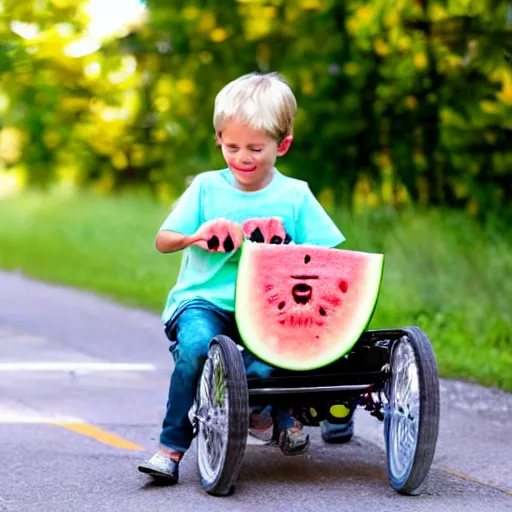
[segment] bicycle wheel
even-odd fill
[[[195,415],[197,426],[197,439],[198,465],[202,487],[208,493],[215,496],[225,496],[233,493],[245,450],[247,438],[249,418],[247,381],[242,356],[235,343],[227,336],[218,336],[211,341],[208,357],[203,369],[198,388],[197,408]]]
[[[430,341],[423,331],[416,326],[403,329],[407,334],[395,343],[392,349],[390,360],[391,376],[385,386],[388,403],[385,418],[384,429],[387,457],[387,468],[390,487],[403,494],[417,494],[418,489],[428,474],[434,455],[438,434],[440,409],[439,380],[436,360]]]

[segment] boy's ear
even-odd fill
[[[290,147],[293,141],[293,135],[289,135],[279,144],[278,148],[277,153],[278,156],[282,156],[286,154]]]
[[[220,131],[215,133],[215,143],[217,147],[220,147],[222,144],[221,137],[221,133]]]

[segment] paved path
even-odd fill
[[[157,315],[126,308],[89,294],[28,280],[19,275],[0,273],[0,512],[173,511],[278,511],[292,508],[304,511],[359,510],[394,511],[512,511],[512,394],[443,379],[441,428],[438,447],[425,494],[419,497],[401,497],[387,486],[381,424],[363,411],[357,413],[356,436],[348,446],[332,447],[322,443],[317,429],[311,429],[314,441],[310,453],[305,457],[285,458],[273,447],[248,446],[235,496],[221,499],[208,496],[200,489],[193,450],[184,459],[180,484],[172,488],[156,486],[135,470],[137,461],[155,449],[172,363]]]

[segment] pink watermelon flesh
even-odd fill
[[[227,224],[226,219],[216,219],[208,222],[208,226],[202,226],[209,231],[207,231],[209,237],[207,241],[207,246],[210,251],[219,252],[231,252],[239,247],[240,241],[238,238],[244,235],[240,227],[240,234],[233,232],[233,228]]]
[[[370,321],[379,293],[383,267],[383,255],[303,245],[278,245],[258,244],[244,241],[237,279],[235,314],[240,335],[248,349],[263,360],[274,366],[292,370],[307,370],[322,367],[338,359],[350,351]]]

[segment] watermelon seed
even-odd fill
[[[270,240],[270,244],[281,244],[283,241],[284,240],[280,237],[276,235]]]
[[[339,289],[344,293],[346,293],[348,289],[348,284],[345,280],[341,280],[339,284]]]
[[[217,249],[219,246],[219,240],[217,236],[213,236],[208,240],[207,245],[209,249]]]
[[[306,264],[310,262],[311,258],[309,255],[306,255],[304,259],[304,263]]]
[[[286,234],[284,242],[284,244],[289,244],[292,240],[292,239],[289,234]]]
[[[257,228],[251,233],[250,240],[250,241],[258,243],[264,243],[265,240],[261,231],[259,228]]]
[[[285,306],[285,302],[283,301],[279,303],[278,308],[280,310],[282,310]]]
[[[326,315],[326,311],[321,307],[320,306],[319,312],[321,316],[325,316]]]
[[[231,236],[228,235],[224,242],[223,246],[225,251],[228,252],[229,252],[233,251],[234,247],[234,244],[232,239]]]

